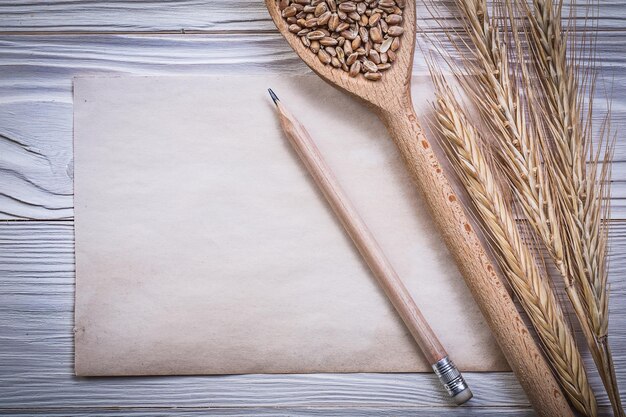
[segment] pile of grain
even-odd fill
[[[329,65],[347,72],[352,78],[362,73],[366,79],[375,81],[382,79],[382,72],[390,68],[396,57],[396,52],[400,46],[400,39],[403,33],[403,10],[406,0],[276,0],[283,17],[289,25],[289,31],[300,37],[302,44],[311,50],[324,65]]]

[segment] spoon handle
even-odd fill
[[[466,282],[507,360],[527,394],[535,410],[542,416],[574,416],[542,353],[526,327],[503,283],[500,279],[485,248],[456,193],[446,175],[432,146],[423,133],[416,115],[409,95],[389,102],[387,109],[378,112],[400,151],[415,183],[420,190],[440,231]]]

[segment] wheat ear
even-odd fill
[[[541,167],[541,151],[538,147],[536,137],[538,133],[535,128],[527,123],[526,104],[519,96],[520,84],[526,89],[529,78],[525,65],[521,62],[516,69],[509,68],[509,52],[501,25],[504,20],[497,20],[489,16],[486,0],[456,0],[470,43],[474,50],[471,56],[464,57],[462,61],[463,70],[456,68],[456,73],[466,73],[470,76],[458,79],[485,119],[495,141],[494,145],[506,171],[523,210],[533,229],[544,242],[550,242],[549,249],[560,271],[564,273],[562,240],[556,218],[555,204],[547,183],[546,175]],[[522,43],[513,27],[514,44],[518,47]]]
[[[441,76],[434,75],[437,100],[435,108],[438,125],[445,140],[445,149],[464,186],[475,205],[477,211],[485,227],[498,263],[521,302],[539,336],[564,390],[576,408],[588,416],[597,416],[597,408],[594,396],[589,386],[581,357],[574,340],[543,269],[538,266],[536,258],[524,241],[518,229],[512,209],[508,203],[479,144],[481,140],[477,131],[471,124]]]
[[[553,185],[541,164],[544,149],[543,132],[535,123],[528,123],[526,109],[532,116],[533,110],[527,103],[536,101],[533,75],[525,62],[521,36],[516,25],[514,9],[508,1],[497,3],[504,17],[498,20],[490,18],[485,0],[456,0],[470,45],[475,47],[472,56],[462,59],[462,66],[471,77],[460,80],[461,84],[481,113],[490,130],[495,150],[514,190],[525,215],[534,230],[544,243],[562,276],[566,277],[568,269],[564,242],[567,238],[560,224],[558,193],[553,192]],[[578,295],[568,289],[568,295],[575,305]],[[520,98],[519,91],[522,86],[526,93],[524,100]],[[593,394],[586,382],[587,397],[592,398]],[[506,47],[512,43],[514,48],[512,53]],[[501,28],[507,21],[511,27]],[[514,63],[515,68],[509,68],[509,62]],[[512,37],[512,42],[506,37]]]
[[[602,224],[603,216],[608,210],[604,202],[609,193],[608,183],[611,149],[610,143],[602,152],[602,145],[594,146],[591,140],[592,130],[590,126],[591,106],[587,115],[589,126],[585,126],[583,96],[586,91],[575,71],[574,62],[567,56],[569,30],[564,32],[561,26],[562,1],[533,0],[532,9],[527,9],[531,30],[530,42],[533,55],[542,84],[544,111],[553,117],[541,119],[550,135],[549,142],[542,145],[553,149],[546,157],[546,163],[554,174],[551,178],[554,190],[559,190],[559,225],[564,240],[567,290],[607,392],[616,416],[624,416],[608,341],[608,320],[607,255],[608,241],[607,230]],[[593,91],[592,85],[587,91]],[[588,159],[592,162],[587,166]]]

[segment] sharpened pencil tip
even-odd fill
[[[279,100],[278,98],[271,88],[269,88],[268,91],[274,103],[275,103],[276,105]]]

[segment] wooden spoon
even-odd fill
[[[379,81],[370,81],[360,76],[352,78],[344,71],[321,63],[315,54],[305,47],[297,36],[289,32],[287,23],[282,17],[276,0],[265,0],[269,12],[278,29],[302,60],[326,82],[362,100],[376,112],[386,126],[402,155],[414,181],[428,205],[435,221],[466,282],[498,342],[500,347],[538,414],[542,416],[574,417],[544,357],[523,322],[515,306],[474,229],[460,200],[455,193],[434,152],[430,141],[424,136],[413,107],[410,90],[416,30],[415,2],[408,0],[404,10],[404,34],[401,38],[401,46],[396,52],[397,58]],[[410,330],[411,324],[406,323]]]

